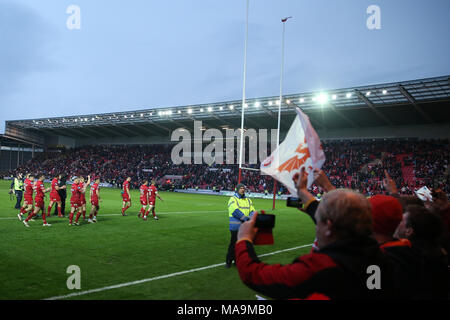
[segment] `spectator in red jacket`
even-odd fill
[[[236,263],[241,279],[246,285],[260,293],[272,298],[285,299],[304,299],[314,293],[319,293],[333,299],[356,299],[385,298],[392,297],[392,271],[391,266],[381,252],[376,241],[371,237],[372,227],[370,202],[360,194],[347,189],[336,189],[324,195],[315,213],[316,231],[318,250],[297,258],[290,264],[285,265],[275,264],[270,265],[260,261],[257,256],[252,243],[257,231],[254,226],[257,214],[249,221],[241,225],[236,246]],[[368,285],[369,280],[368,267],[376,265],[382,273],[377,284],[373,287]],[[307,177],[303,169],[301,175],[295,180],[300,199],[308,192],[306,188]]]

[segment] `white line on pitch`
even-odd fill
[[[224,265],[224,263],[217,264],[188,270],[169,274],[140,280],[125,283],[94,289],[78,292],[66,295],[56,296],[44,299],[45,300],[57,300],[62,299],[89,294],[114,289],[135,285],[157,280],[162,279],[168,278],[181,275],[195,272],[210,269]],[[262,257],[284,252],[312,246],[312,244],[307,244],[309,245],[304,245],[286,249],[280,250],[273,252],[260,255],[258,257]]]
[[[194,211],[166,212],[159,212],[157,213],[158,215],[173,214],[195,213],[213,213],[222,212],[226,213],[226,211],[225,210],[221,210],[219,211]],[[17,216],[15,217],[0,217],[0,220],[18,220]],[[101,211],[99,214],[99,217],[104,216],[121,216],[121,214],[101,214]],[[68,215],[65,216],[68,217]]]
[[[169,212],[158,212],[157,215],[176,214],[195,213],[216,213],[220,212],[227,213],[227,212],[223,210],[218,210],[220,211],[189,211]],[[101,214],[101,211],[99,214],[99,217],[114,216],[123,216],[120,214]],[[17,220],[17,216],[15,217],[0,217],[0,220]],[[68,217],[68,213],[67,215],[64,217]],[[56,216],[52,216],[55,217],[56,219]]]

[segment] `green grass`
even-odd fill
[[[157,210],[160,220],[142,221],[136,217],[140,208],[137,190],[131,193],[133,205],[127,212],[128,216],[120,216],[121,200],[120,190],[102,188],[101,193],[102,200],[97,224],[90,224],[82,221],[80,226],[69,226],[67,218],[49,217],[50,227],[43,227],[41,220],[30,222],[30,229],[17,220],[17,211],[13,209],[16,200],[10,201],[8,193],[9,181],[0,181],[0,284],[0,299],[41,299],[150,278],[207,266],[224,262],[230,235],[228,230],[227,197],[206,195],[196,195],[162,192],[163,203],[157,199]],[[213,268],[125,287],[77,296],[70,299],[248,299],[255,300],[255,293],[242,283],[235,267],[228,269],[221,266]],[[271,246],[256,246],[257,253],[262,254],[312,243],[314,236],[314,227],[309,217],[294,209],[286,207],[284,201],[278,201],[274,212],[277,216],[274,232],[275,244]],[[309,251],[309,247],[260,258],[267,263],[289,263],[297,256]],[[70,275],[65,272],[69,265],[78,265],[81,270],[81,290],[69,290],[65,284]],[[272,200],[254,199],[255,208],[271,211]]]

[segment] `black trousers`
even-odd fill
[[[230,241],[226,258],[226,262],[227,264],[231,264],[235,259],[235,245],[237,241],[237,239],[238,231],[230,231],[231,235]]]
[[[23,192],[19,190],[16,190],[15,193],[17,201],[15,207],[15,209],[20,210],[21,206],[22,196],[23,198]]]

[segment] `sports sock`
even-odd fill
[[[31,211],[25,221],[26,222],[28,222],[34,215],[33,211],[32,213]]]
[[[78,223],[79,218],[81,215],[81,211],[79,211],[76,216],[76,218],[75,222]]]
[[[59,205],[57,208],[58,212],[58,216],[62,216],[61,209],[61,208]]]

